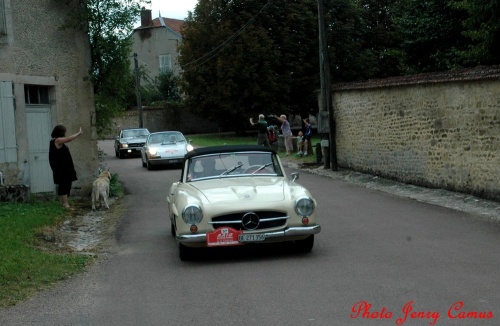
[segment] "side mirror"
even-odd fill
[[[292,182],[294,182],[299,179],[299,174],[298,172],[294,172],[291,174],[292,180]]]

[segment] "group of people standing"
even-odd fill
[[[254,122],[252,117],[249,120],[251,125],[256,126],[258,133],[257,144],[262,146],[271,147],[271,143],[276,142],[278,139],[277,134],[278,130],[276,126],[271,126],[269,127],[264,115],[260,113],[258,122]],[[284,138],[284,143],[286,151],[286,156],[293,155],[293,135],[290,124],[287,119],[286,115],[283,114],[279,116],[273,115],[271,116],[281,123],[281,132]],[[308,118],[303,119],[305,126],[305,132],[299,131],[299,135],[297,141],[299,151],[299,155],[306,153],[311,140],[312,132],[311,126]]]

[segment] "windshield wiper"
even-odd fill
[[[233,167],[228,169],[221,174],[220,177],[230,173],[243,166],[244,165],[240,162],[241,163],[237,163],[239,164]]]
[[[258,168],[258,169],[251,173],[251,175],[252,175],[262,170],[268,166],[272,165],[273,163],[274,162],[270,162],[268,163],[263,165]]]

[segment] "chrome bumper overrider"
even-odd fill
[[[287,237],[301,236],[306,235],[311,235],[319,233],[321,229],[320,225],[313,225],[315,226],[292,227],[288,228],[284,230],[272,232],[258,232],[252,234],[264,234],[266,237],[266,239],[274,238]],[[183,235],[177,235],[176,238],[178,242],[183,243],[197,243],[206,242],[206,234],[187,234]]]

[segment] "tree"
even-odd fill
[[[75,27],[88,28],[91,48],[91,69],[90,73],[94,87],[96,104],[97,126],[98,135],[111,129],[112,118],[124,108],[131,98],[134,98],[134,78],[130,69],[131,42],[129,36],[133,28],[134,23],[140,15],[141,5],[149,4],[151,0],[53,0],[62,3],[69,1],[78,1],[81,5],[79,10],[73,12],[62,28]]]
[[[462,27],[461,22],[468,16],[461,10],[452,8],[448,0],[402,0],[395,1],[392,7],[393,12],[392,17],[400,42],[400,60],[403,70],[407,74],[445,70],[463,66],[463,60],[456,54],[466,46],[467,42],[462,34]]]
[[[500,0],[473,1],[457,0],[451,2],[451,6],[455,9],[467,12],[468,17],[463,20],[463,34],[469,41],[468,47],[459,52],[467,65],[493,65],[500,64]]]
[[[400,75],[401,74],[398,54],[400,53],[399,48],[400,43],[395,32],[395,27],[391,18],[391,7],[394,2],[399,0],[357,0],[357,5],[361,8],[362,14],[362,22],[364,34],[363,37],[363,48],[369,53],[371,58],[369,62],[370,66],[365,73],[364,78],[381,78]]]
[[[152,82],[152,83],[146,86],[142,86],[143,102],[144,104],[153,105],[157,104],[159,102],[168,102],[172,104],[179,104],[181,101],[181,97],[179,87],[179,77],[173,71],[169,71],[160,73]]]
[[[271,94],[278,94],[278,77],[273,69],[278,63],[278,53],[265,29],[260,24],[259,9],[263,7],[264,1],[257,1],[253,4],[242,0],[229,2],[225,1],[202,1],[197,4],[194,16],[190,14],[182,29],[183,41],[180,47],[179,62],[183,70],[182,84],[186,99],[186,104],[192,111],[208,118],[215,116],[221,125],[231,126],[234,131],[242,130],[247,119],[242,119],[246,115],[253,115],[274,110],[279,103]]]

